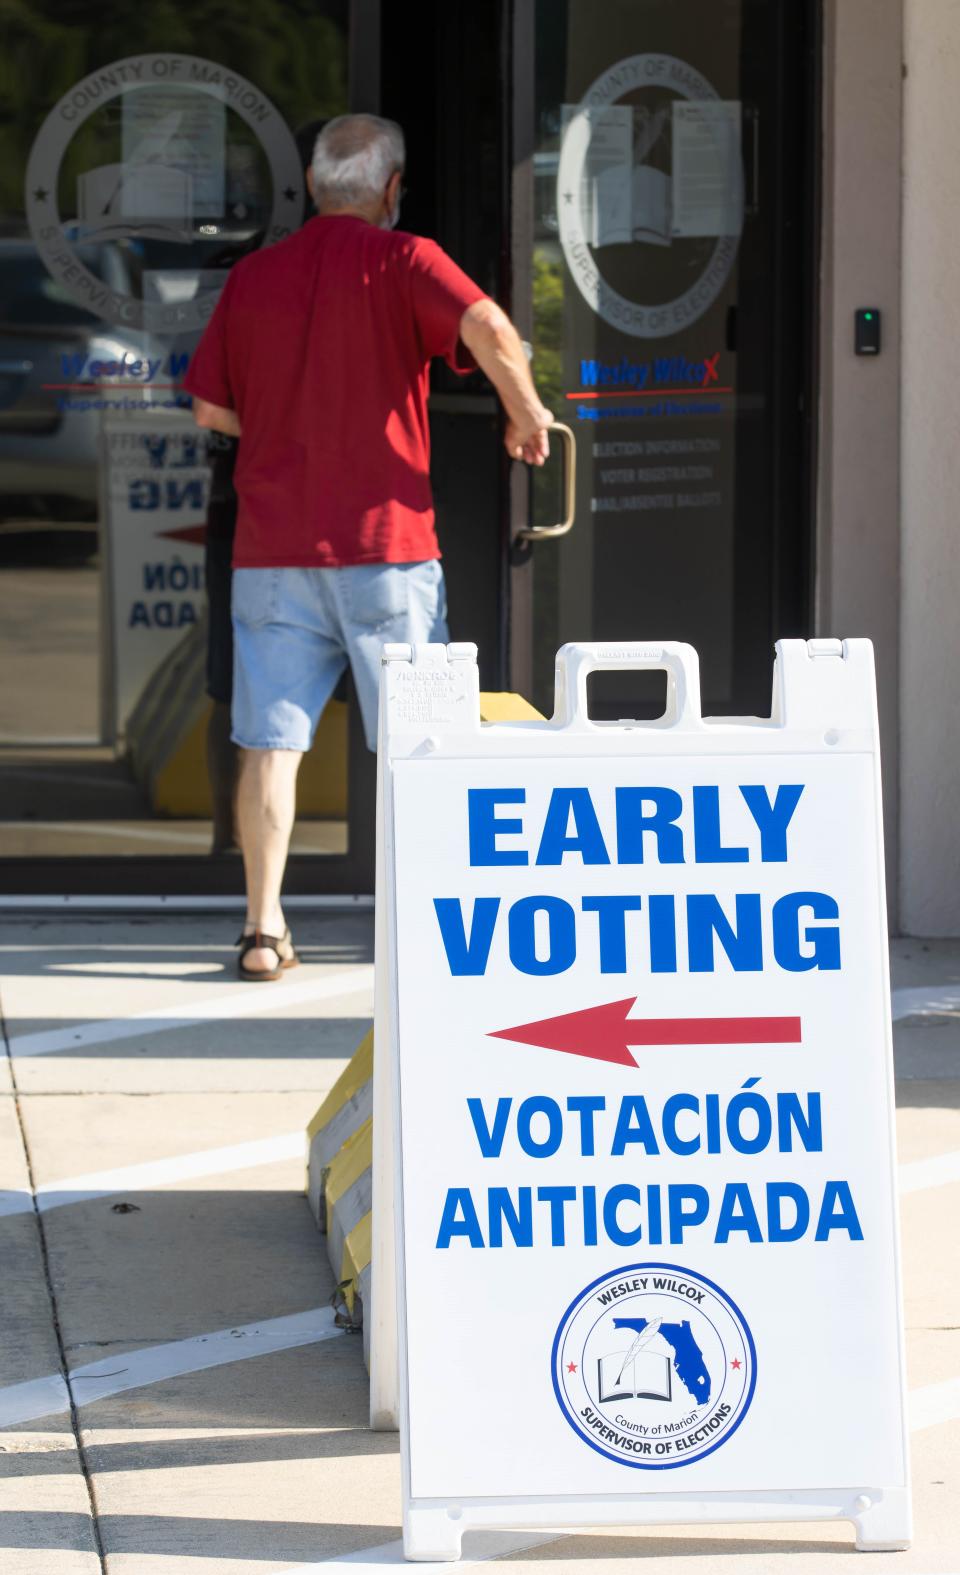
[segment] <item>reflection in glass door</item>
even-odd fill
[[[608,0],[600,9],[584,0],[520,0],[516,17],[515,289],[519,312],[528,312],[534,371],[545,400],[577,433],[579,476],[576,527],[564,538],[514,549],[513,594],[527,618],[514,614],[514,674],[549,711],[554,653],[563,640],[686,639],[700,651],[705,705],[715,712],[753,711],[768,702],[773,641],[804,630],[807,585],[805,485],[806,295],[813,272],[805,186],[814,106],[808,75],[810,6],[766,0]],[[653,714],[657,697],[637,675],[609,674],[598,687],[593,708],[601,716]],[[547,473],[534,481],[529,515],[535,525],[557,518],[553,476]]]
[[[216,632],[229,577],[232,455],[208,450],[179,386],[233,261],[292,232],[305,216],[304,172],[319,122],[347,109],[347,0],[264,0],[236,8],[199,0],[175,13],[125,4],[63,7],[37,0],[10,31],[3,91],[6,141],[0,184],[0,659],[6,679],[0,701],[0,860],[58,860],[61,890],[79,889],[63,860],[97,860],[102,889],[121,889],[102,859],[195,859],[230,841],[214,823],[230,767],[222,726],[208,731],[212,694],[229,697],[229,628]],[[304,771],[294,851],[343,855],[347,848],[347,707],[332,705]],[[213,883],[230,890],[240,883],[235,851]],[[171,887],[167,877],[144,875],[134,889]],[[193,885],[184,863],[172,889]],[[12,863],[4,875],[8,888],[21,885]]]

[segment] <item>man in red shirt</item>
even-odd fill
[[[346,663],[352,666],[369,747],[375,748],[380,647],[386,642],[446,641],[446,605],[429,476],[429,362],[439,355],[460,372],[482,368],[497,389],[507,412],[506,446],[512,457],[543,464],[551,416],[536,395],[521,341],[506,315],[431,241],[396,230],[405,157],[401,128],[374,116],[345,116],[330,122],[318,138],[308,182],[319,213],[296,234],[235,264],[185,379],[198,425],[242,437],[235,475],[239,506],[234,553],[233,608],[235,659],[233,739],[244,751],[237,806],[249,904],[238,966],[244,978],[274,979],[297,960],[279,898],[295,808],[295,772]]]

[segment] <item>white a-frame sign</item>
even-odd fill
[[[410,1559],[456,1559],[465,1528],[848,1518],[861,1548],[903,1548],[910,1536],[892,1120],[892,1073],[875,688],[869,641],[780,642],[770,719],[702,719],[696,652],[684,645],[567,646],[559,653],[553,721],[481,726],[475,647],[386,647],[381,702],[381,919],[377,968],[383,988],[377,1054],[395,1116],[395,1196],[379,1191],[380,1228],[395,1217],[405,1550]],[[587,673],[604,667],[667,669],[668,711],[655,723],[597,723],[587,716]],[[375,1348],[391,1313],[374,1282]]]

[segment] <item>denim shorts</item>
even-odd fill
[[[447,642],[445,584],[438,559],[400,564],[369,564],[340,568],[237,568],[233,572],[232,605],[235,668],[232,719],[232,739],[243,748],[307,751],[324,708],[349,662],[357,689],[368,747],[376,749],[381,646],[388,643]]]

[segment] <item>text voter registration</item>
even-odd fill
[[[860,1546],[901,1546],[909,1536],[891,1112],[890,1034],[872,651],[866,641],[780,644],[769,721],[702,721],[695,654],[686,647],[568,647],[560,654],[554,722],[480,728],[471,660],[432,646],[385,662],[385,778],[399,1116],[401,1375],[409,1557],[451,1557],[464,1526],[844,1515],[856,1522]],[[670,703],[662,724],[592,724],[586,712],[586,672],[607,664],[668,667]]]

